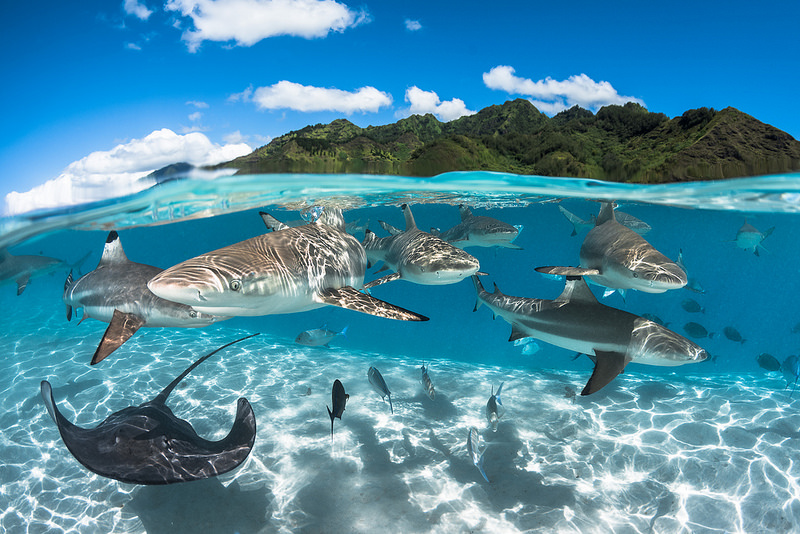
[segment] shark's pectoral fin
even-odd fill
[[[351,286],[346,286],[338,289],[330,288],[321,291],[318,295],[319,301],[326,304],[373,315],[392,319],[410,321],[427,321],[429,318],[375,298],[359,291]]]
[[[20,296],[27,286],[30,279],[30,274],[25,274],[16,279],[17,287],[17,295]]]
[[[378,285],[400,279],[402,274],[395,272],[372,281],[364,285],[364,289],[369,289]]]
[[[511,342],[520,339],[529,337],[533,337],[520,328],[515,324],[512,324],[512,329],[511,334],[508,341]]]
[[[536,271],[540,273],[561,276],[584,276],[599,275],[600,271],[596,269],[588,269],[579,267],[557,266],[544,266],[535,268]]]
[[[377,270],[376,270],[374,274],[375,274],[388,270],[389,266],[385,263]]]
[[[520,246],[510,242],[508,243],[504,243],[500,245],[501,247],[506,248],[517,250],[523,250],[523,247]]]
[[[91,361],[91,365],[95,365],[104,359],[123,344],[141,327],[145,324],[145,319],[140,316],[130,313],[124,313],[115,309],[112,319]]]
[[[589,395],[598,391],[608,384],[618,375],[623,372],[627,362],[625,355],[618,352],[613,352],[595,351],[596,359],[595,367],[592,375],[581,393],[582,396]]]

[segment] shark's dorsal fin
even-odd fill
[[[470,208],[462,204],[463,205],[459,205],[459,209],[461,220],[463,221],[473,216]]]
[[[346,225],[342,210],[339,208],[333,208],[327,207],[322,212],[316,222],[339,229],[341,231],[346,231]]]
[[[412,212],[408,204],[404,203],[401,207],[404,213],[406,226],[405,230],[408,231],[417,228]]]
[[[598,304],[597,300],[585,281],[582,277],[568,277],[563,291],[556,301],[565,302],[580,302],[590,304]]]
[[[598,391],[613,380],[616,376],[623,372],[627,362],[624,354],[617,352],[607,352],[595,350],[596,362],[594,370],[592,375],[581,393],[582,396],[589,395]]]
[[[272,231],[278,231],[289,228],[289,226],[276,219],[275,217],[265,212],[259,212],[259,214],[268,229]]]
[[[594,225],[598,226],[607,222],[616,220],[614,212],[614,203],[609,201],[604,201],[601,208]]]
[[[117,231],[111,231],[108,235],[98,267],[105,265],[115,264],[129,262],[129,261],[124,251],[119,237]]]

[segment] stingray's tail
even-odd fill
[[[228,343],[218,348],[197,360],[174,380],[152,401],[164,403],[171,392],[183,378],[184,378],[193,370],[204,361],[218,352],[236,343],[237,343],[245,340],[260,334],[256,333]]]

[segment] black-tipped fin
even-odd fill
[[[573,277],[578,276],[584,276],[599,275],[600,271],[596,269],[587,269],[579,267],[559,266],[541,266],[534,269],[539,273],[557,276],[569,276]]]
[[[364,289],[369,289],[378,285],[397,280],[401,278],[401,274],[397,272],[383,276],[364,285]],[[384,264],[384,266],[376,272],[380,272],[388,268],[388,266]]]
[[[259,213],[268,230],[277,231],[289,228],[289,226],[281,222],[271,215],[265,212],[259,212]]]
[[[627,362],[624,354],[616,352],[611,352],[595,351],[596,359],[596,363],[593,373],[581,393],[582,396],[589,395],[598,391],[607,385],[617,376],[624,371]]]

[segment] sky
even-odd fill
[[[800,84],[800,43],[796,30],[800,7],[798,0],[712,2],[708,1],[636,2],[631,1],[509,2],[446,1],[226,0],[83,0],[79,2],[5,2],[0,27],[2,82],[0,86],[0,153],[2,214],[11,214],[61,203],[75,203],[134,191],[147,185],[140,178],[153,170],[178,161],[207,164],[230,160],[295,129],[344,117],[360,126],[388,124],[415,113],[433,113],[444,122],[514,98],[527,98],[549,116],[577,104],[591,110],[632,100],[672,118],[696,107],[737,108],[800,139],[800,114],[795,106]]]

